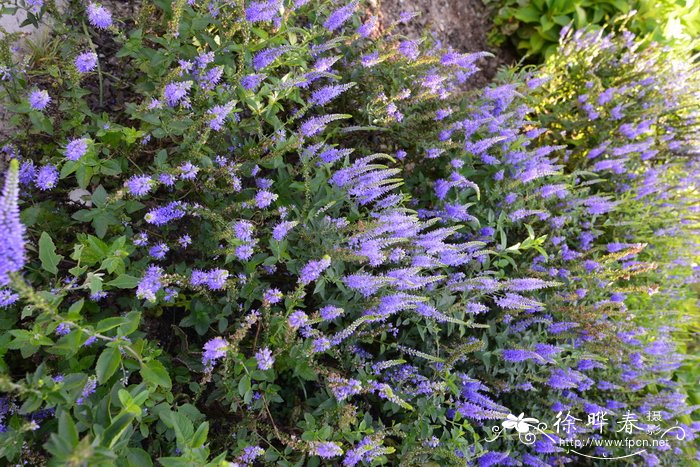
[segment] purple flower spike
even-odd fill
[[[300,272],[299,277],[299,282],[305,285],[318,279],[321,273],[331,265],[331,258],[327,255],[320,260],[311,261],[304,266]]]
[[[48,106],[51,101],[51,98],[46,90],[33,90],[29,96],[29,102],[32,108],[36,110],[44,110]]]
[[[354,0],[348,4],[332,12],[324,24],[324,26],[328,31],[332,32],[341,27],[352,15],[359,4],[359,0]]]
[[[16,159],[11,161],[5,180],[2,197],[0,201],[0,230],[3,240],[0,244],[0,287],[9,284],[9,274],[21,270],[25,263],[24,238],[25,228],[20,220],[18,203],[19,189],[18,164]]]
[[[263,348],[258,351],[255,356],[257,362],[257,366],[260,370],[265,371],[271,369],[274,363],[274,358],[269,348]]]
[[[151,177],[146,175],[141,176],[133,176],[126,182],[126,186],[130,194],[134,196],[143,196],[149,193],[153,186]]]
[[[44,191],[52,189],[56,186],[58,181],[59,173],[56,167],[50,164],[47,164],[39,169],[36,175],[35,179],[35,183],[40,190]]]
[[[206,342],[203,347],[202,364],[209,370],[213,368],[217,361],[225,356],[228,344],[222,337],[216,337]]]
[[[73,161],[78,160],[86,154],[90,143],[90,139],[86,138],[80,138],[76,139],[70,140],[66,146],[65,155],[66,159]]]
[[[314,446],[313,453],[322,458],[327,459],[339,456],[343,454],[343,450],[334,442],[319,442]]]
[[[154,303],[156,299],[156,294],[162,287],[161,278],[162,280],[163,271],[160,267],[152,265],[148,267],[143,277],[138,284],[136,295],[138,298],[145,299]]]
[[[93,70],[97,67],[98,59],[97,53],[90,51],[79,54],[76,58],[74,62],[77,70],[81,73],[87,73]]]
[[[87,8],[88,18],[89,21],[92,26],[98,29],[105,29],[109,28],[112,24],[112,17],[111,12],[98,3],[90,3]]]

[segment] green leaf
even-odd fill
[[[247,391],[251,389],[251,380],[249,376],[248,375],[244,375],[239,382],[238,387],[238,389],[240,396],[244,396]]]
[[[576,27],[578,28],[582,28],[586,25],[587,21],[587,15],[585,10],[578,5],[575,5],[575,19]]]
[[[116,348],[111,347],[105,349],[97,360],[96,369],[96,374],[99,382],[102,383],[106,382],[116,371],[121,361],[121,352]]]
[[[164,467],[191,467],[191,463],[179,457],[159,457],[158,462]]]
[[[123,289],[130,289],[135,288],[138,284],[140,280],[139,278],[126,274],[122,274],[113,280],[106,283],[106,285]]]
[[[102,286],[103,282],[100,276],[90,273],[89,272],[87,280],[89,285],[90,292],[94,294],[102,291]]]
[[[35,128],[40,132],[44,132],[50,135],[53,134],[53,123],[51,119],[43,114],[39,112],[31,112],[29,116],[30,116],[30,120]]]
[[[78,166],[75,161],[67,161],[63,166],[61,169],[60,174],[60,178],[63,179],[67,177],[71,174],[75,172]]]
[[[118,397],[123,406],[127,406],[131,403],[133,399],[130,393],[124,389],[120,389],[118,392]]]
[[[539,23],[540,21],[541,14],[535,7],[531,6],[526,7],[517,9],[513,16],[517,19],[526,23]]]
[[[103,434],[103,445],[111,449],[119,440],[122,435],[130,425],[135,416],[134,414],[128,413],[124,413],[116,417],[112,423],[105,430]]]
[[[630,4],[631,3],[626,0],[605,0],[605,3],[608,3],[615,7],[618,11],[624,14],[628,13],[629,12],[631,8]]]
[[[99,185],[95,190],[92,196],[92,200],[94,204],[98,207],[102,207],[106,204],[107,200],[107,193],[103,186]]]
[[[77,445],[79,441],[79,434],[75,424],[69,412],[65,411],[62,411],[59,417],[58,434],[60,438],[68,443],[71,448]]]
[[[83,209],[76,212],[72,215],[72,218],[81,222],[88,222],[92,220],[95,216],[97,211]]]
[[[98,237],[103,239],[106,234],[108,227],[112,225],[119,225],[120,223],[119,219],[111,213],[100,209],[92,219],[92,224]]]
[[[125,336],[129,335],[137,330],[140,322],[141,313],[135,311],[130,312],[124,317],[125,319],[124,323],[120,325],[118,331],[118,335]]]
[[[100,168],[100,172],[105,175],[112,176],[116,176],[121,174],[121,167],[118,161],[112,160],[107,160],[102,163]]]
[[[129,200],[124,204],[127,213],[131,214],[139,210],[144,208],[145,206],[144,204],[139,202],[140,201],[133,200]]]
[[[71,319],[75,319],[80,316],[80,311],[81,311],[84,304],[84,299],[80,299],[72,304],[69,308],[68,311],[68,315]]]
[[[299,377],[306,381],[315,381],[319,378],[316,372],[305,360],[300,360],[294,368],[294,374]]]
[[[146,381],[165,388],[166,389],[170,389],[172,385],[172,382],[167,370],[165,368],[158,360],[154,360],[143,364],[140,371],[142,377]]]
[[[168,427],[173,429],[176,435],[177,445],[181,450],[187,446],[189,446],[194,434],[194,427],[192,421],[183,413],[168,410],[160,412],[160,418]]]
[[[208,422],[202,422],[192,437],[190,443],[190,447],[194,449],[199,448],[203,446],[207,439],[208,432],[209,426]]]
[[[42,232],[39,241],[39,256],[43,269],[55,275],[59,272],[57,266],[64,257],[60,255],[57,255],[55,245],[52,239],[48,233]]]
[[[540,22],[543,31],[547,31],[553,27],[554,27],[555,24],[556,23],[546,16],[542,16],[544,17],[541,17]]]
[[[534,33],[530,38],[530,42],[529,53],[532,54],[536,54],[541,50],[545,43],[545,39],[538,33]]]
[[[563,27],[567,25],[571,22],[571,18],[569,16],[565,15],[557,15],[553,17],[553,21],[557,24]],[[577,9],[576,18],[581,13],[577,13],[579,9],[583,12],[583,17],[586,18],[585,11],[581,9],[578,6]]]
[[[128,448],[126,459],[129,466],[138,467],[149,467],[153,465],[150,456],[147,452],[140,448],[133,448]]]
[[[80,165],[76,171],[76,179],[80,188],[85,189],[87,188],[93,175],[93,168],[89,166],[84,165]]]
[[[106,318],[98,322],[96,326],[96,332],[100,333],[104,333],[104,332],[117,327],[121,325],[125,322],[125,317],[111,317],[110,318]]]

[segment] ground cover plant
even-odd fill
[[[489,36],[491,43],[499,45],[509,41],[531,60],[537,60],[555,53],[558,47],[560,31],[564,28],[573,24],[576,28],[593,27],[610,30],[619,30],[621,24],[626,29],[641,36],[652,36],[655,40],[667,43],[681,43],[686,45],[695,40],[700,34],[700,6],[697,2],[685,0],[636,0],[632,1],[610,0],[485,0],[486,4],[494,10],[494,26]]]
[[[518,432],[500,433],[519,413],[547,421],[566,413],[583,422],[599,412],[618,423],[631,413],[659,415],[639,422],[638,438],[675,425],[685,436],[617,463],[667,465],[694,462],[697,430],[696,342],[698,182],[698,70],[686,48],[671,50],[626,34],[572,31],[564,36],[560,52],[540,68],[514,71],[483,91],[462,91],[484,53],[464,54],[427,39],[417,42],[377,28],[377,18],[364,16],[358,2],[197,2],[144,1],[139,16],[124,22],[98,3],[69,2],[46,53],[18,62],[7,37],[0,52],[2,96],[11,115],[2,150],[7,168],[1,202],[0,293],[0,456],[4,462],[61,465],[480,465],[559,465],[593,460],[564,448],[557,439],[595,436],[600,426],[581,423],[573,433],[551,428],[531,444],[518,443]],[[47,22],[59,12],[51,2],[19,2],[31,22]],[[624,446],[582,448],[585,456],[625,456]]]

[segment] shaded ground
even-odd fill
[[[408,24],[399,25],[399,32],[413,38],[418,38],[426,28],[434,32],[436,38],[457,51],[466,52],[488,51],[495,54],[495,58],[483,59],[476,63],[482,70],[479,74],[471,78],[469,82],[471,88],[483,87],[491,80],[500,66],[515,63],[516,56],[513,50],[489,47],[486,43],[486,38],[491,26],[490,15],[481,0],[369,0],[370,10],[379,16],[382,26],[386,27],[399,18],[402,13],[408,11],[421,13]]]
[[[103,75],[102,80],[102,102],[99,101],[99,84],[97,76],[93,74],[82,85],[92,91],[87,97],[88,104],[95,113],[107,112],[113,115],[123,115],[123,110],[126,103],[134,100],[132,87],[135,77],[129,74],[130,67],[125,65],[126,58],[116,56],[121,47],[115,40],[115,34],[91,28],[91,39],[95,45]],[[141,1],[121,0],[100,0],[102,4],[112,12],[115,22],[121,30],[128,31],[132,28],[141,8]],[[116,122],[124,124],[126,122]]]

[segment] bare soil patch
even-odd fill
[[[457,51],[464,52],[488,51],[494,54],[495,58],[481,59],[477,64],[482,71],[469,80],[469,87],[474,88],[484,87],[495,75],[499,67],[515,63],[516,55],[513,50],[489,46],[486,39],[491,26],[490,14],[481,0],[369,0],[370,10],[380,18],[381,25],[385,28],[398,19],[402,13],[409,11],[420,14],[409,23],[400,25],[398,32],[412,38],[419,38],[426,28],[433,32],[435,38]]]

